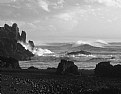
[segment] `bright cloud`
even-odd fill
[[[49,12],[50,11],[48,7],[49,5],[47,1],[45,0],[38,0],[39,6],[43,8],[45,11]]]
[[[98,0],[99,3],[103,3],[108,6],[110,6],[121,7],[121,1],[117,0]]]
[[[69,21],[78,20],[78,17],[83,16],[85,12],[86,14],[87,10],[83,9],[82,9],[79,7],[72,7],[72,8],[63,12],[56,15],[55,17],[61,19],[65,21]]]
[[[103,4],[107,6],[108,6],[121,7],[121,0],[85,0],[86,2],[95,3]]]
[[[69,13],[64,13],[59,15],[58,14],[58,18],[63,19],[61,20],[69,21],[73,19],[74,15]]]

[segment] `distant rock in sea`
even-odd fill
[[[111,58],[105,58],[99,57],[95,57],[93,58],[92,58],[86,61],[87,62],[100,62],[105,61]]]
[[[86,51],[81,50],[81,51],[70,52],[66,54],[69,55],[78,55],[82,54],[87,55],[91,55],[91,53]]]
[[[57,68],[57,69],[56,73],[61,75],[64,74],[70,74],[79,75],[78,68],[74,63],[73,61],[70,61],[62,59]]]
[[[17,42],[21,41],[26,42],[26,33],[24,30],[23,32],[20,36],[19,29],[16,23],[15,23],[11,26],[10,26],[6,24],[5,23],[4,27],[0,27],[0,56],[9,57],[16,58],[14,59],[21,60],[26,60],[31,59],[29,58],[33,56],[33,55],[30,51],[26,50],[20,43]]]
[[[114,48],[116,49],[109,47],[97,47],[87,44],[83,44],[85,45],[82,45],[75,47],[70,48],[69,51],[81,51],[79,50],[87,51],[92,53],[93,52],[101,52],[105,51],[110,52],[120,52],[121,50],[121,48]]]

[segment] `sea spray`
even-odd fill
[[[47,55],[51,54],[55,53],[47,49],[38,48],[34,47],[33,49],[29,43],[24,43],[19,41],[20,44],[27,50],[31,51],[34,55],[39,56]]]
[[[105,41],[101,40],[91,41],[84,41],[80,40],[78,41],[73,44],[73,47],[81,46],[82,45],[86,45],[86,44],[91,46],[98,47],[104,47],[106,45],[110,45]]]

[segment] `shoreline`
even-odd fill
[[[42,76],[53,77],[51,78],[55,77],[53,78],[58,77],[56,78],[60,77],[64,77],[68,78],[68,76],[72,78],[75,77],[90,77],[88,76],[92,77],[95,77],[94,73],[94,69],[89,70],[81,69],[77,70],[79,71],[79,75],[68,74],[62,75],[57,75],[56,73],[56,69],[36,69],[38,70],[34,69],[36,70],[30,69],[16,69],[18,70],[11,69],[7,70],[9,69],[2,69],[1,71],[1,75],[16,76],[21,76],[19,77],[24,76],[28,78],[27,75],[30,77],[32,76],[33,77],[34,75],[35,78],[39,76],[41,77]]]

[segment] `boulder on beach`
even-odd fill
[[[95,75],[99,76],[108,77],[121,77],[121,65],[117,64],[119,65],[114,65],[114,66],[110,64],[110,61],[105,61],[107,62],[101,62],[96,65],[95,71]]]
[[[18,60],[15,59],[11,57],[6,57],[0,56],[0,68],[5,69],[3,68],[12,69],[21,69],[19,65],[19,64]]]
[[[79,75],[78,68],[74,63],[73,61],[70,61],[62,59],[57,68],[57,69],[56,73],[59,74],[70,74]]]
[[[115,65],[114,68],[114,73],[115,71],[114,76],[119,77],[121,77],[121,65],[117,64],[119,65]]]
[[[113,64],[112,66],[110,63],[110,61],[104,61],[106,62],[101,62],[96,65],[95,71],[95,75],[99,76],[112,77],[114,72]]]
[[[30,70],[37,70],[39,69],[33,66],[31,66],[27,69]]]

